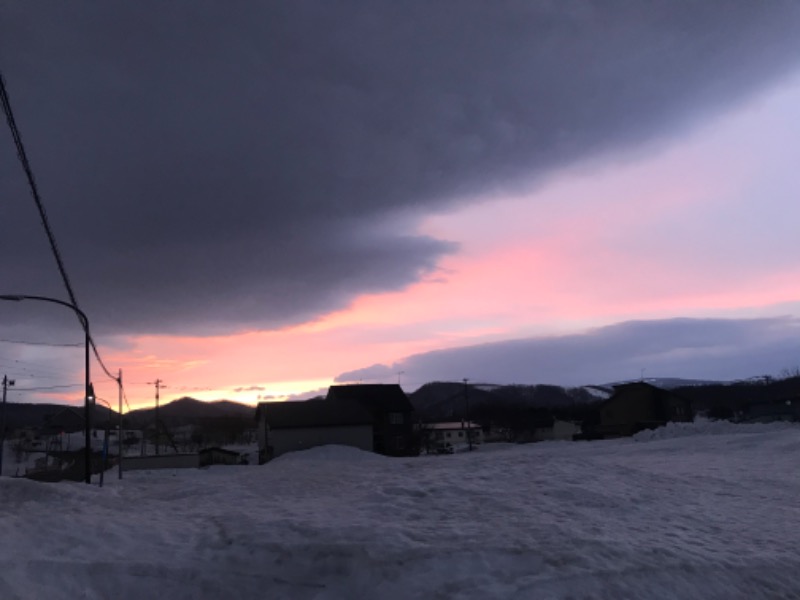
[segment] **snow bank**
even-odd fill
[[[651,430],[644,430],[634,435],[633,439],[638,442],[643,442],[687,437],[701,435],[722,435],[768,433],[774,431],[796,430],[800,433],[800,425],[786,422],[744,424],[740,423],[734,423],[724,420],[711,420],[699,418],[692,422],[671,422],[662,427]]]
[[[800,551],[797,546],[800,436],[798,427],[746,426],[752,435],[702,435],[703,424],[694,424],[692,437],[663,438],[659,443],[637,444],[628,440],[526,445],[448,456],[390,459],[344,447],[323,447],[284,456],[264,466],[130,473],[121,481],[108,477],[104,488],[79,484],[43,484],[8,478],[0,479],[0,599],[172,599],[270,598],[278,600],[519,598],[593,600],[707,600],[800,598]]]
[[[383,462],[388,458],[374,453],[348,446],[331,444],[320,446],[304,450],[296,451],[285,454],[274,459],[269,464],[278,464],[286,462],[331,461],[358,462]]]

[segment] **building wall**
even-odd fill
[[[123,461],[123,471],[182,468],[199,468],[200,464],[198,454],[165,454],[167,455],[131,457],[125,457]]]
[[[631,435],[636,432],[637,423],[647,423],[658,419],[654,399],[648,389],[629,389],[618,393],[602,407],[600,428],[601,432],[609,434],[613,433],[624,436]]]
[[[414,437],[413,413],[409,411],[398,412],[394,411],[385,412],[374,410],[374,423],[373,448],[375,452],[390,456],[408,456],[418,454],[419,449]]]
[[[445,450],[449,448],[453,449],[457,446],[469,445],[470,435],[473,444],[478,445],[484,442],[482,429],[478,426],[474,426],[470,428],[454,428],[432,427],[424,429],[423,434],[426,438],[425,443],[428,452]]]
[[[333,444],[350,446],[373,452],[373,436],[372,425],[355,425],[350,426],[302,428],[269,429],[266,436],[267,447],[271,447],[271,456],[273,458],[292,451],[303,450],[323,445]]]
[[[534,441],[545,441],[564,440],[571,441],[573,436],[581,433],[581,427],[571,422],[559,420],[555,420],[552,428],[546,428],[536,429],[534,433]]]
[[[262,454],[267,444],[267,427],[265,421],[265,415],[260,413],[257,426],[257,437],[258,447],[261,455]]]
[[[241,464],[241,455],[238,453],[232,453],[219,451],[216,449],[209,449],[200,451],[200,466],[219,465],[236,465]]]
[[[632,435],[645,427],[653,427],[672,421],[692,421],[691,405],[688,401],[665,390],[644,386],[632,386],[619,391],[601,407],[600,424],[597,431],[607,437]]]

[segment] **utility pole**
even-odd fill
[[[4,456],[4,449],[6,434],[6,404],[7,390],[8,386],[14,386],[16,381],[8,379],[7,375],[4,375],[2,383],[3,390],[2,397],[2,428],[0,431],[0,477],[2,474]]]
[[[472,433],[470,419],[469,401],[468,392],[468,378],[463,378],[464,386],[464,395],[467,427],[466,434],[467,435],[469,451],[472,451],[473,449]],[[462,430],[464,426],[464,419],[462,419]]]
[[[118,433],[118,449],[119,453],[118,460],[118,477],[121,481],[123,477],[123,395],[122,372],[121,367],[118,372],[118,414],[119,418]]]
[[[160,438],[160,426],[159,409],[160,389],[166,387],[160,379],[156,379],[155,382],[151,382],[150,384],[155,385],[156,392],[155,397],[156,402],[155,413],[156,437],[156,441],[155,454],[158,455],[160,454],[160,446],[159,442]]]

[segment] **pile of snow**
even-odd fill
[[[327,445],[319,446],[304,450],[287,453],[274,459],[271,464],[281,464],[285,462],[293,462],[343,461],[352,463],[359,462],[379,462],[387,460],[387,457],[353,447],[349,446],[331,444]]]
[[[175,599],[263,598],[304,600],[441,598],[652,599],[706,600],[800,598],[800,552],[797,541],[800,518],[799,428],[775,425],[753,430],[752,435],[691,435],[640,445],[627,440],[526,445],[447,456],[390,459],[347,448],[319,448],[283,457],[264,466],[126,473],[122,481],[108,477],[104,488],[76,483],[44,484],[8,478],[0,478],[0,562],[0,598]]]
[[[698,418],[691,422],[669,422],[664,426],[651,430],[644,430],[634,435],[633,440],[640,442],[679,438],[690,436],[705,435],[752,434],[787,429],[794,429],[800,433],[800,425],[786,422],[768,423],[734,423],[724,420],[711,420],[703,418]]]

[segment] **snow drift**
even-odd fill
[[[286,457],[260,467],[213,467],[207,470],[128,473],[121,482],[110,476],[104,488],[79,484],[42,484],[8,478],[0,479],[0,535],[3,541],[0,595],[3,599],[70,598],[138,600],[142,598],[200,599],[239,598],[335,599],[482,598],[665,599],[800,598],[800,555],[795,535],[800,528],[798,457],[800,450],[800,427],[784,425],[750,427],[700,424],[651,432],[648,439],[525,445],[449,456],[390,459],[343,448],[321,448]]]

